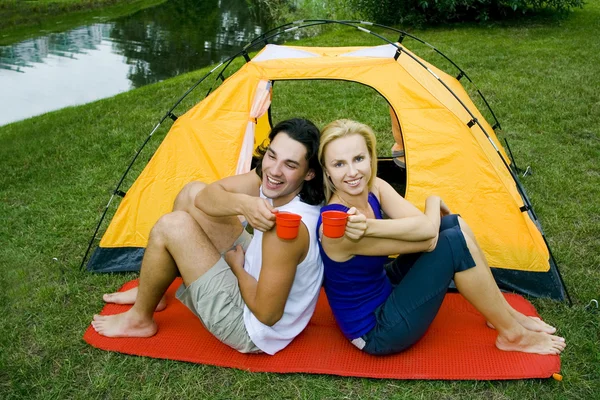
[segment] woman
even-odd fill
[[[324,286],[336,320],[345,336],[358,348],[370,354],[381,355],[403,351],[418,341],[424,334],[436,315],[452,278],[463,296],[485,316],[489,325],[498,331],[496,346],[501,350],[548,354],[559,354],[565,347],[564,339],[553,334],[557,329],[536,318],[528,317],[514,310],[506,301],[499,290],[471,230],[459,216],[452,213],[438,196],[431,196],[426,199],[424,213],[403,198],[386,182],[376,177],[376,139],[371,129],[365,125],[351,120],[337,120],[326,126],[321,135],[319,157],[324,173],[326,204],[321,210],[339,210],[349,213],[345,234],[342,238],[331,238],[323,236],[319,221],[321,253],[325,269]],[[386,265],[390,254],[401,254],[391,263]],[[382,219],[383,212],[389,219]]]

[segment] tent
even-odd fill
[[[518,171],[494,133],[500,126],[493,113],[494,125],[490,125],[477,108],[461,84],[460,79],[468,78],[462,69],[455,78],[412,53],[402,42],[407,37],[421,41],[410,34],[391,28],[378,26],[399,33],[399,39],[393,42],[366,27],[371,23],[317,20],[295,22],[263,34],[240,52],[247,62],[227,79],[216,80],[221,84],[203,100],[177,118],[170,109],[149,136],[169,117],[174,120],[171,129],[145,168],[126,194],[120,190],[122,179],[110,200],[90,243],[90,249],[111,202],[117,194],[124,197],[87,266],[89,270],[99,272],[134,271],[139,269],[150,229],[160,216],[170,211],[176,194],[190,180],[199,180],[209,183],[224,177],[250,170],[254,149],[265,141],[271,125],[270,108],[275,82],[289,80],[340,80],[362,84],[376,90],[389,104],[391,127],[396,143],[392,149],[395,160],[403,169],[382,160],[382,172],[388,179],[405,178],[404,197],[422,209],[426,197],[433,193],[439,194],[453,211],[460,213],[470,224],[490,264],[495,278],[502,289],[535,296],[564,300],[568,295],[537,218],[517,175]],[[286,32],[308,26],[333,22],[349,26],[381,38],[386,44],[370,47],[306,47],[269,44],[269,39]],[[235,56],[213,69],[209,75],[220,68],[219,79]],[[264,47],[251,59],[247,51],[260,45]]]

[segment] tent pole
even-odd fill
[[[101,225],[108,211],[109,207],[113,200],[115,195],[120,192],[120,187],[143,149],[156,131],[167,118],[170,118],[176,121],[171,117],[175,115],[171,112],[181,103],[185,97],[211,74],[217,69],[227,62],[231,62],[238,54],[222,62],[211,70],[192,86],[185,93],[181,98],[176,101],[174,105],[170,108],[156,125],[136,153],[114,190],[108,202],[102,215],[101,216],[83,257],[79,269],[82,270]]]
[[[81,262],[79,269],[80,271],[82,269],[91,248],[101,225],[115,196],[119,191],[122,184],[132,167],[141,152],[156,131],[160,126],[165,119],[171,114],[171,109],[153,129],[142,145],[137,151],[125,172],[122,176],[116,187],[113,192],[98,223],[95,231],[90,241],[87,249]]]
[[[104,211],[100,218],[95,230],[90,240],[89,244],[80,264],[79,268],[80,272],[83,268],[85,262],[90,251],[97,234],[104,219],[107,213],[109,207],[113,199],[115,194],[113,193],[110,198],[106,206],[105,207]]]
[[[498,126],[501,130],[501,126],[495,114],[487,100],[465,72],[458,65],[442,52],[430,44],[419,38],[409,33],[399,29],[380,24],[364,21],[340,20],[314,19],[308,19],[306,20],[299,20],[288,23],[272,29],[260,35],[254,39],[243,48],[240,54],[259,43],[266,43],[267,41],[284,33],[299,29],[303,29],[312,26],[320,25],[337,24],[356,28],[364,32],[376,36],[386,42],[395,46],[401,51],[401,48],[386,38],[378,34],[363,28],[357,25],[362,25],[373,26],[395,32],[401,34],[400,38],[408,37],[429,47],[453,65],[470,83],[474,85],[477,92],[484,102],[491,114],[494,120],[494,126]],[[295,25],[291,28],[287,28],[291,25]]]
[[[564,289],[568,302],[569,306],[572,307],[573,303],[561,273],[559,268],[554,257],[550,247],[548,243],[544,234],[542,232],[542,237],[548,249],[550,255],[550,259],[554,265],[559,279],[561,284]]]

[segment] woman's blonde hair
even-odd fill
[[[371,168],[371,175],[367,184],[367,188],[371,189],[377,173],[377,163],[376,138],[371,128],[364,124],[351,120],[345,119],[341,119],[329,123],[321,132],[318,158],[323,170],[323,178],[324,186],[325,200],[327,203],[335,192],[335,188],[327,174],[325,162],[325,150],[328,144],[336,139],[352,135],[357,134],[364,138],[370,158]]]

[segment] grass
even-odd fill
[[[600,61],[600,30],[600,5],[596,0],[564,20],[538,20],[488,26],[458,25],[412,32],[442,50],[468,72],[489,100],[502,124],[520,166],[531,165],[534,174],[523,179],[573,298],[574,307],[546,300],[532,300],[544,318],[557,325],[569,344],[562,358],[562,383],[551,379],[502,382],[462,382],[377,380],[303,374],[284,375],[257,373],[109,353],[92,348],[80,339],[93,314],[102,309],[101,294],[115,289],[135,274],[96,275],[77,270],[95,223],[123,170],[156,122],[181,94],[208,70],[201,70],[84,106],[74,107],[0,127],[0,349],[0,392],[3,398],[263,398],[528,399],[590,399],[600,393],[600,313],[584,309],[592,298],[600,299],[600,129],[600,77],[596,72]],[[275,120],[302,112],[321,125],[340,116],[359,118],[382,131],[386,108],[369,90],[348,84],[324,82],[314,85],[290,82],[275,84]],[[303,42],[312,45],[380,44],[371,36],[343,31],[329,33]],[[161,127],[126,184],[130,184],[169,128]],[[203,84],[175,111],[180,114],[196,102],[208,88]],[[433,62],[424,48],[405,43]]]
[[[167,0],[56,0],[34,1],[2,0],[0,4],[0,47],[18,42],[37,36],[42,32],[62,32],[80,26],[117,18],[121,16],[129,15],[142,9],[160,4]]]

